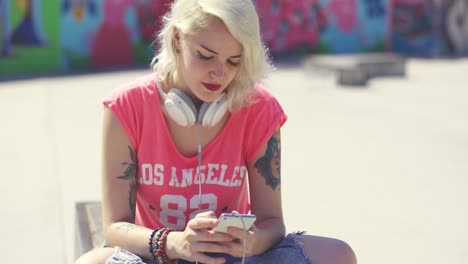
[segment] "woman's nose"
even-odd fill
[[[212,70],[210,74],[212,78],[218,79],[222,79],[224,75],[224,67],[222,63],[216,63],[216,64]]]

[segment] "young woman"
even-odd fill
[[[260,81],[270,67],[260,36],[258,17],[254,6],[250,0],[175,0],[164,20],[164,25],[159,35],[160,48],[153,61],[154,73],[129,84],[104,100],[103,151],[103,194],[102,198],[104,231],[108,247],[94,250],[82,256],[76,263],[244,263],[333,263],[356,264],[354,253],[346,243],[338,240],[295,233],[286,236],[281,204],[280,149],[280,128],[286,120],[286,116],[277,100],[261,86]],[[228,228],[228,233],[217,232],[212,229],[218,225],[220,214],[233,212],[256,215],[256,223],[245,233],[242,228]]]

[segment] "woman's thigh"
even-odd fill
[[[303,235],[299,232],[300,233],[292,233],[287,235],[286,237],[263,254],[249,257],[246,259],[245,264],[312,264],[316,264],[311,262],[300,239]],[[238,258],[232,257],[228,255],[222,254],[215,254],[215,256],[221,256],[226,258],[226,264],[242,264],[242,258]],[[179,261],[179,264],[193,264],[193,262]]]
[[[331,238],[307,235],[299,233],[292,233],[264,254],[259,256],[254,256],[247,259],[245,263],[266,264],[278,264],[283,263],[306,264],[356,264],[356,258],[354,253],[350,246],[341,240]],[[144,262],[137,256],[125,250],[118,248],[99,248],[91,251],[79,258],[75,264],[105,264],[108,259],[112,263],[144,264]],[[241,259],[227,256],[228,263],[242,263]],[[192,263],[179,260],[178,263]]]
[[[357,262],[355,254],[351,247],[348,244],[341,240],[327,237],[314,236],[310,235],[302,235],[295,238],[302,244],[305,253],[314,264],[356,264]]]
[[[114,254],[115,249],[111,247],[107,248],[97,248],[90,251],[86,253],[76,260],[75,264],[105,264],[106,260]]]

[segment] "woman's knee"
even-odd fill
[[[349,244],[341,240],[335,239],[334,240],[334,241],[338,259],[336,260],[340,261],[336,263],[356,264],[357,262],[356,256],[353,250]]]
[[[86,253],[77,259],[74,264],[105,264],[105,263],[109,257],[111,257],[115,250],[114,248],[98,248],[90,251]]]
[[[311,259],[313,263],[320,264],[357,264],[356,256],[351,246],[344,241],[332,238],[313,236],[308,235],[304,235],[299,237],[303,245],[305,250]]]

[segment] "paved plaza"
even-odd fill
[[[413,59],[408,61],[406,78],[379,78],[371,80],[365,88],[336,86],[332,73],[313,73],[297,64],[281,64],[265,83],[281,102],[290,119],[282,129],[282,181],[284,213],[288,231],[305,230],[312,234],[339,238],[349,243],[355,251],[360,264],[464,264],[468,263],[468,59],[456,60],[425,60]],[[72,263],[74,259],[75,222],[74,202],[100,200],[100,171],[102,99],[116,87],[146,73],[145,69],[129,71],[0,82],[0,167],[2,172],[1,235],[0,246],[4,263],[32,263],[55,264]]]

